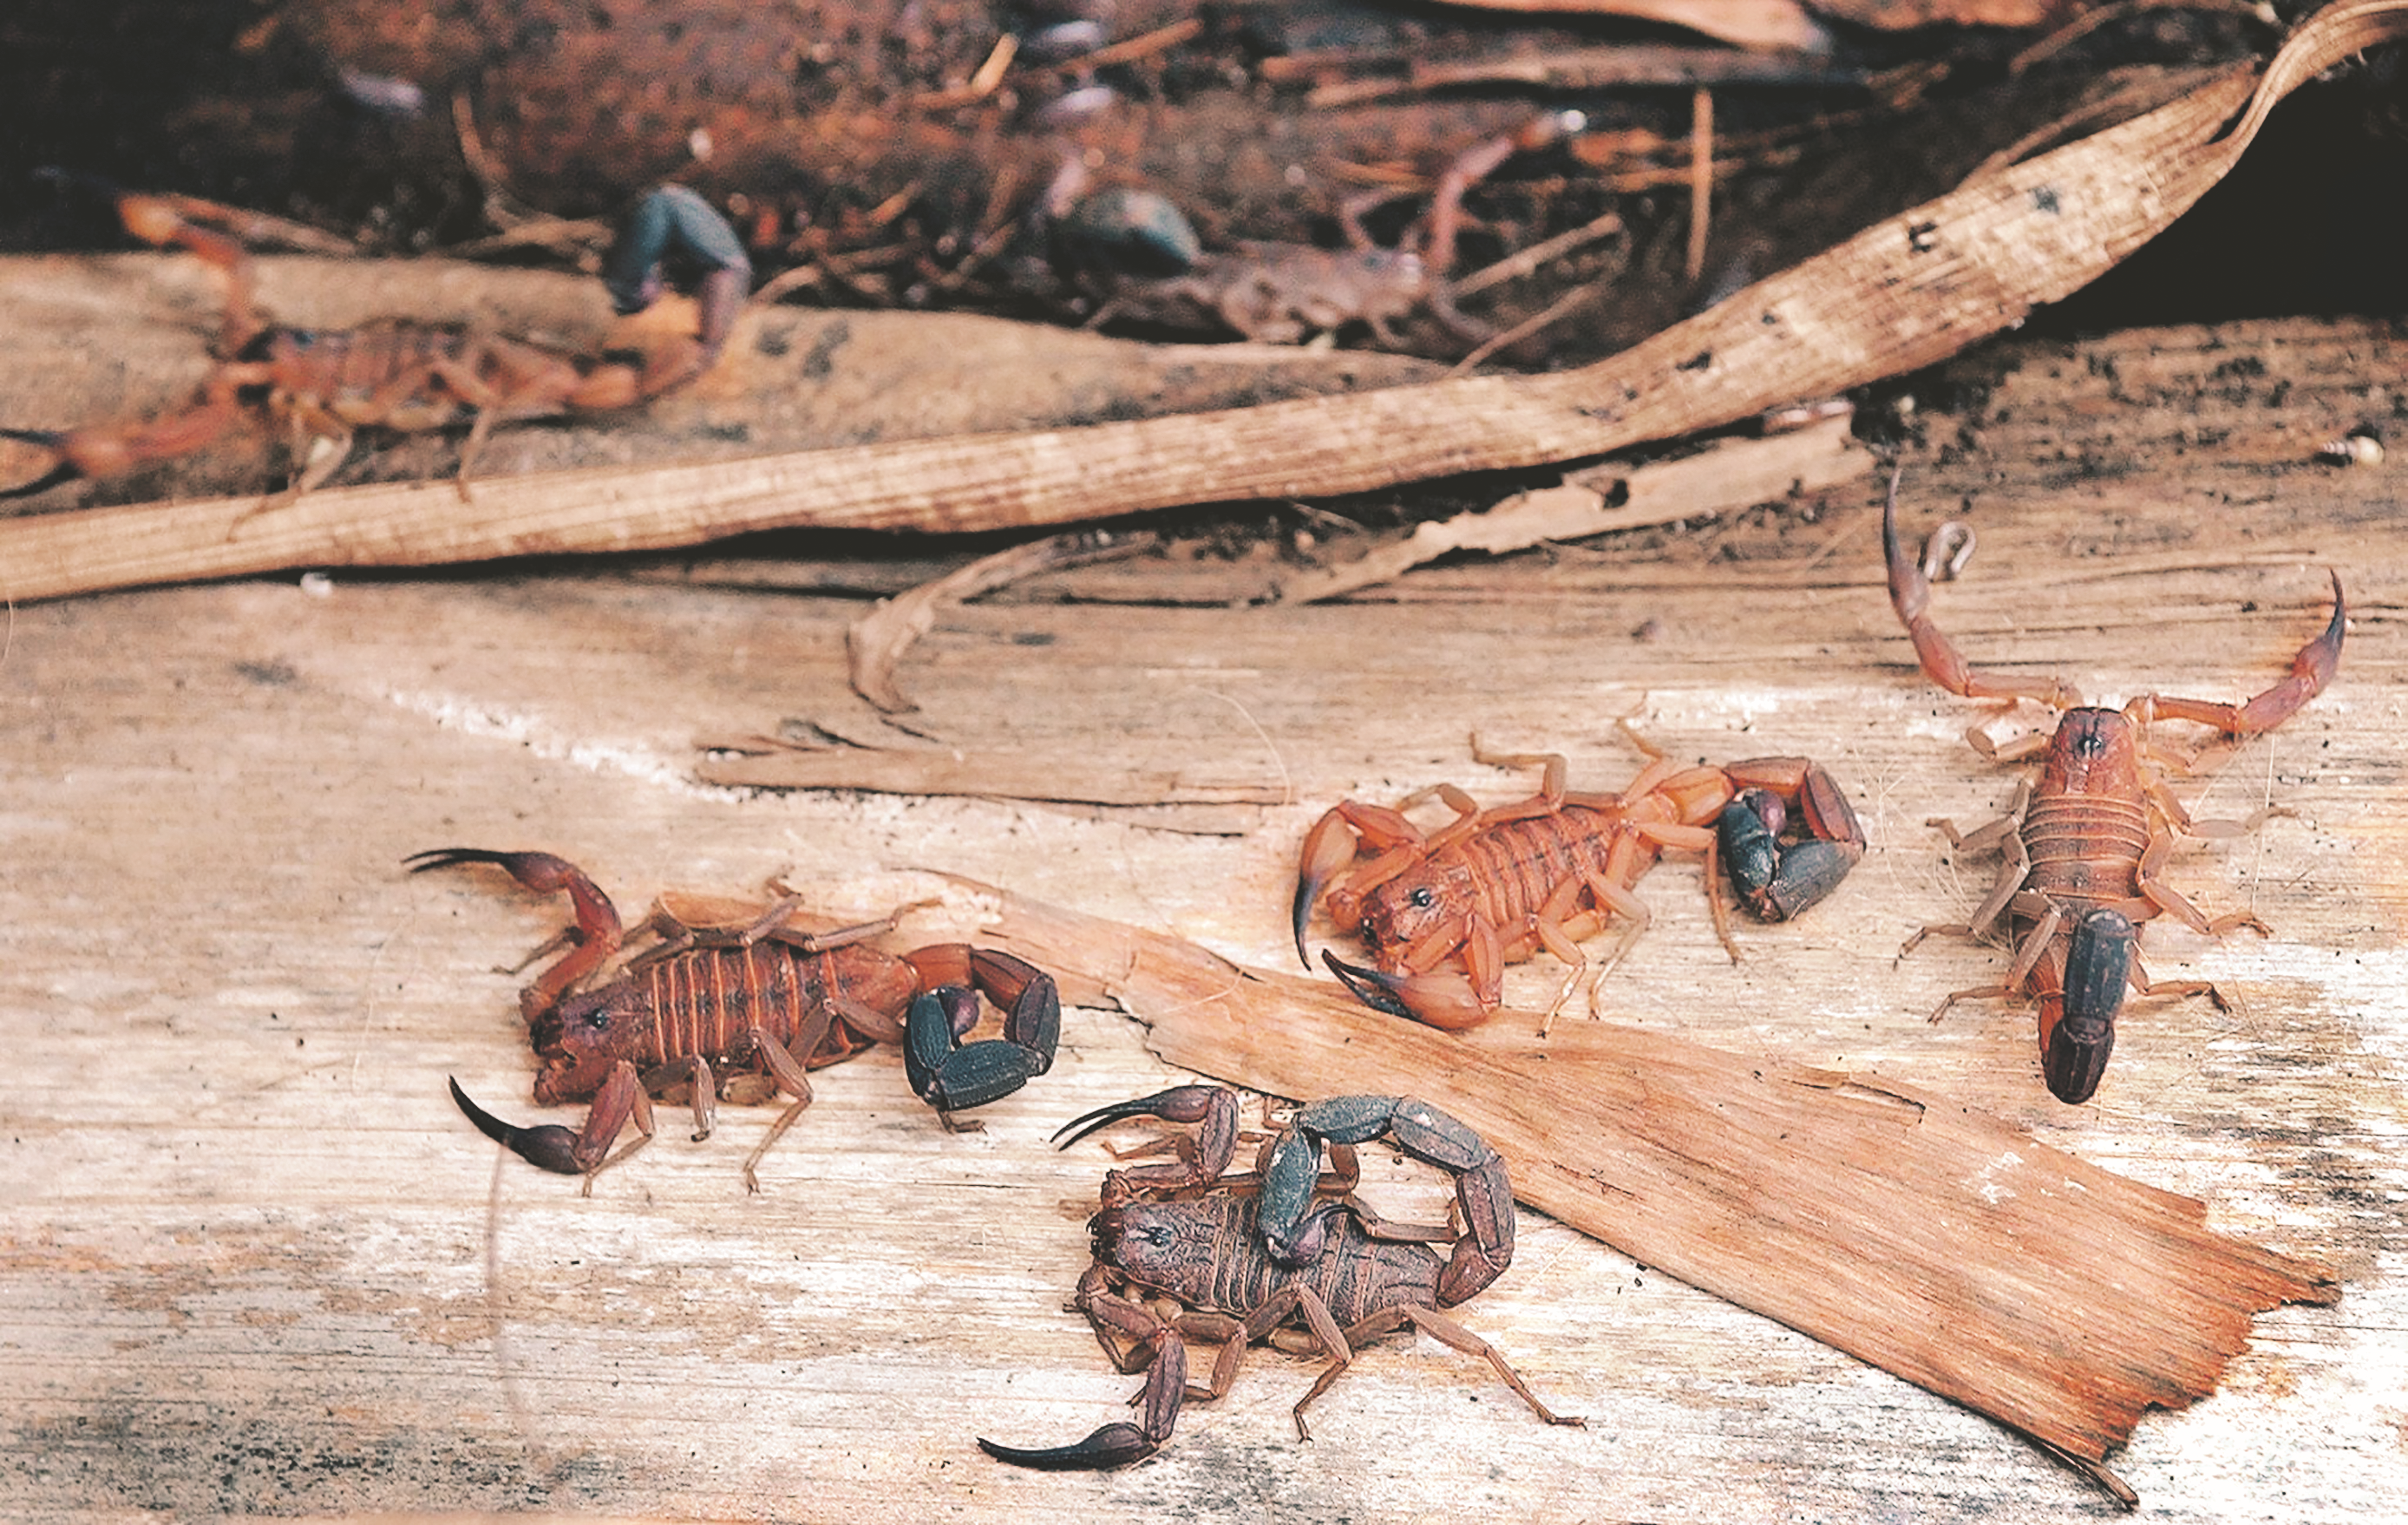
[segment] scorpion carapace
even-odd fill
[[[479,451],[496,423],[564,413],[621,410],[652,400],[690,383],[716,362],[746,301],[752,267],[741,245],[720,214],[689,189],[664,185],[644,197],[628,216],[604,265],[605,285],[623,316],[650,308],[664,289],[664,269],[694,272],[698,332],[653,340],[643,351],[582,355],[466,326],[388,320],[353,329],[314,330],[266,324],[255,309],[250,260],[236,240],[188,220],[180,199],[108,191],[128,231],[150,244],[179,246],[200,257],[220,280],[224,313],[217,363],[190,404],[165,415],[52,431],[5,429],[0,435],[43,446],[57,456],[51,471],[0,496],[22,496],[77,478],[96,479],[199,451],[249,419],[284,426],[293,442],[296,475],[285,496],[320,486],[342,464],[357,427],[416,432],[470,421],[457,478],[463,497]]]
[[[1348,1096],[1305,1105],[1261,1154],[1256,1173],[1224,1176],[1239,1138],[1239,1098],[1223,1087],[1197,1085],[1100,1109],[1075,1120],[1055,1136],[1065,1145],[1113,1121],[1143,1115],[1201,1126],[1176,1162],[1108,1172],[1090,1227],[1096,1262],[1079,1282],[1076,1302],[1117,1368],[1146,1371],[1138,1423],[1109,1423],[1075,1445],[1028,1449],[979,1440],[987,1454],[1012,1464],[1049,1470],[1102,1469],[1144,1460],[1168,1441],[1183,1399],[1226,1394],[1248,1345],[1288,1331],[1329,1363],[1292,1412],[1299,1438],[1310,1439],[1304,1411],[1345,1371],[1360,1343],[1386,1331],[1416,1327],[1464,1353],[1480,1356],[1548,1424],[1583,1425],[1583,1418],[1554,1414],[1498,1352],[1440,1310],[1463,1302],[1495,1281],[1512,1260],[1515,1216],[1504,1161],[1473,1129],[1422,1100],[1390,1096]],[[1355,1201],[1353,1146],[1384,1137],[1405,1154],[1452,1174],[1461,1230],[1390,1223]],[[1208,1388],[1193,1393],[1186,1383],[1186,1340],[1221,1343]],[[1334,1176],[1321,1173],[1325,1144],[1340,1168]],[[1152,1305],[1166,1298],[1182,1311],[1167,1316]]]
[[[807,1071],[836,1063],[880,1041],[901,1043],[911,1087],[942,1114],[979,1106],[1009,1095],[1051,1066],[1058,1041],[1061,1007],[1054,979],[1010,955],[951,942],[895,956],[867,941],[893,928],[895,918],[846,928],[805,929],[791,898],[781,898],[747,927],[717,929],[688,928],[662,910],[645,926],[662,939],[597,981],[626,938],[616,908],[583,871],[551,854],[449,848],[414,855],[411,871],[464,865],[495,865],[537,893],[566,892],[577,914],[567,951],[522,993],[522,1010],[541,1065],[533,1091],[539,1105],[592,1101],[583,1127],[517,1128],[481,1110],[452,1082],[454,1101],[481,1131],[541,1169],[589,1177],[652,1136],[651,1097],[675,1085],[690,1087],[697,1142],[711,1132],[718,1099],[765,1101],[781,1092],[796,1098],[743,1166],[748,1188],[757,1189],[756,1162],[812,1101]],[[964,1043],[981,1016],[979,991],[1006,1012],[1001,1038]],[[641,1137],[615,1157],[610,1146],[631,1120]]]
[[[2118,710],[2084,706],[2073,687],[2057,679],[2009,678],[1972,669],[1928,616],[1929,578],[1897,533],[1895,476],[1882,530],[1893,607],[1913,640],[1923,672],[1948,692],[1971,698],[2031,700],[2063,712],[2053,732],[2001,748],[1976,725],[1967,736],[1983,754],[2005,761],[2043,755],[2039,784],[2023,786],[2007,817],[1967,835],[1936,820],[1956,847],[2002,851],[2005,862],[1989,894],[1967,925],[1928,928],[1907,942],[1910,949],[1929,931],[1979,936],[2005,917],[2014,952],[2000,984],[1951,993],[1930,1015],[1935,1022],[1960,999],[2036,998],[2042,1070],[2051,1093],[2069,1104],[2090,1101],[2104,1072],[2127,989],[2143,995],[2221,995],[2207,982],[2152,982],[2136,955],[2136,924],[2167,913],[2210,937],[2245,927],[2265,933],[2266,924],[2245,910],[2210,918],[2158,878],[2179,836],[2230,835],[2244,827],[2194,821],[2159,777],[2156,766],[2169,757],[2148,744],[2148,727],[2167,719],[2199,723],[2237,741],[2277,727],[2323,689],[2337,669],[2346,627],[2346,606],[2337,572],[2331,578],[2333,606],[2326,628],[2298,651],[2286,677],[2243,704],[2145,695]]]
[[[1457,818],[1427,833],[1397,809],[1344,800],[1324,815],[1305,839],[1292,913],[1297,952],[1310,968],[1304,935],[1316,903],[1371,949],[1373,968],[1354,967],[1325,952],[1325,962],[1366,1004],[1444,1029],[1462,1029],[1485,1021],[1502,1002],[1503,967],[1543,949],[1571,968],[1549,1012],[1559,1009],[1589,967],[1578,944],[1619,916],[1630,928],[1605,969],[1619,961],[1651,917],[1633,887],[1666,848],[1703,853],[1716,933],[1736,960],[1714,861],[1725,862],[1741,899],[1762,920],[1788,920],[1830,894],[1860,857],[1866,841],[1842,791],[1822,766],[1799,756],[1756,758],[1718,767],[1676,765],[1624,727],[1651,760],[1620,794],[1568,793],[1561,756],[1491,756],[1473,749],[1488,764],[1543,767],[1541,792],[1526,800],[1484,810],[1452,784],[1435,790]]]

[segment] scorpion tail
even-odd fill
[[[539,1168],[564,1174],[585,1174],[587,1170],[576,1156],[577,1134],[560,1125],[523,1129],[505,1122],[481,1109],[468,1097],[454,1078],[450,1083],[452,1097],[462,1112],[484,1135]]]
[[[1009,1464],[1047,1471],[1100,1470],[1133,1463],[1154,1454],[1161,1442],[1149,1438],[1138,1425],[1121,1422],[1102,1427],[1075,1445],[1042,1448],[1010,1447],[981,1437],[977,1443],[986,1454]]]

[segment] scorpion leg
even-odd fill
[[[2335,599],[2327,628],[2295,654],[2288,676],[2242,705],[2169,698],[2154,694],[2134,701],[2127,710],[2142,719],[2185,719],[2207,725],[2236,738],[2256,735],[2277,727],[2321,691],[2336,671],[2346,630],[2346,606],[2338,573],[2329,571]]]
[[[1484,1359],[1502,1379],[1546,1424],[1585,1428],[1584,1417],[1557,1415],[1543,1403],[1497,1348],[1449,1316],[1431,1309],[1410,1305],[1401,1305],[1366,1320],[1345,1331],[1349,1340],[1358,1344],[1386,1328],[1409,1323],[1460,1352]]]
[[[1058,1043],[1061,1015],[1058,990],[1052,977],[1013,957],[990,950],[967,949],[969,977],[976,990],[951,984],[915,997],[907,1014],[905,1042],[906,1073],[914,1091],[943,1114],[979,1106],[1012,1093],[1051,1067]],[[979,1020],[978,991],[1007,1009],[1003,1038],[964,1044],[961,1041]]]
[[[552,855],[538,852],[505,852],[454,847],[421,852],[404,860],[412,873],[466,864],[489,864],[504,869],[524,888],[540,893],[567,892],[576,914],[578,945],[544,972],[522,995],[523,1010],[531,1020],[552,1009],[566,990],[602,966],[620,946],[624,932],[613,904],[581,870]]]
[[[829,1004],[823,1002],[788,1043],[781,1043],[775,1035],[755,1025],[747,1034],[776,1086],[796,1099],[779,1116],[745,1161],[741,1173],[749,1193],[758,1193],[758,1163],[812,1103],[814,1096],[807,1075],[808,1061],[825,1038],[838,1015]]]

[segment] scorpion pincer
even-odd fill
[[[937,944],[896,957],[867,941],[892,929],[896,918],[838,928],[807,929],[795,924],[796,902],[783,897],[748,926],[724,929],[689,928],[662,909],[645,926],[663,939],[596,984],[593,980],[626,941],[617,910],[584,872],[552,854],[447,848],[413,856],[412,872],[461,865],[495,865],[537,893],[566,892],[577,914],[568,952],[537,977],[520,1002],[541,1064],[533,1093],[539,1105],[592,1101],[582,1128],[511,1126],[483,1111],[452,1081],[452,1099],[481,1132],[541,1169],[588,1178],[651,1140],[652,1097],[676,1085],[690,1087],[697,1143],[712,1131],[717,1100],[765,1101],[781,1091],[796,1098],[744,1164],[747,1189],[758,1190],[755,1165],[813,1100],[806,1072],[839,1062],[880,1040],[901,1043],[912,1090],[944,1115],[1009,1096],[1051,1067],[1058,1042],[1061,1006],[1054,979],[1012,956],[958,943]],[[980,1019],[980,991],[1006,1012],[1002,1038],[964,1043]],[[615,1156],[612,1144],[631,1119],[641,1136]]]
[[[2014,679],[1973,669],[1928,616],[1929,577],[1897,535],[1895,476],[1884,519],[1884,545],[1893,608],[1912,638],[1924,674],[1950,693],[1975,698],[2029,699],[2062,712],[2053,733],[1999,747],[1977,724],[1967,738],[1983,755],[2009,762],[2042,754],[2040,783],[2022,786],[2007,816],[1968,835],[1935,820],[1956,847],[2003,852],[2002,870],[1969,924],[1918,930],[1900,954],[1932,932],[1978,937],[2005,916],[2015,953],[2000,984],[1951,993],[1930,1015],[1934,1023],[1960,999],[2035,997],[2042,1072],[2051,1094],[2070,1104],[2089,1101],[2105,1072],[2127,989],[2142,995],[2205,995],[2223,1006],[2223,997],[2207,982],[2151,982],[2136,955],[2137,923],[2167,913],[2209,937],[2244,927],[2267,933],[2266,923],[2245,910],[2210,918],[2157,877],[2178,836],[2232,836],[2258,824],[2195,822],[2158,776],[2155,763],[2174,760],[2147,742],[2148,727],[2166,719],[2198,723],[2238,741],[2280,726],[2325,687],[2336,671],[2345,632],[2346,609],[2340,579],[2332,572],[2333,607],[2325,630],[2299,650],[2286,677],[2242,705],[2147,694],[2118,710],[2084,706],[2074,689],[2057,679]]]
[[[1299,1439],[1311,1439],[1304,1410],[1345,1371],[1358,1344],[1383,1332],[1416,1327],[1461,1352],[1481,1357],[1548,1424],[1583,1425],[1585,1420],[1551,1412],[1498,1350],[1440,1311],[1463,1302],[1491,1284],[1512,1263],[1515,1214],[1504,1162],[1476,1131],[1432,1105],[1410,1097],[1359,1095],[1303,1106],[1260,1157],[1258,1174],[1224,1176],[1239,1137],[1239,1098],[1224,1087],[1196,1084],[1103,1108],[1072,1121],[1056,1137],[1065,1145],[1113,1121],[1143,1115],[1202,1126],[1192,1140],[1181,1139],[1181,1162],[1110,1171],[1102,1183],[1100,1210],[1090,1222],[1096,1262],[1080,1280],[1075,1303],[1119,1370],[1146,1369],[1138,1423],[1109,1423],[1074,1445],[1027,1450],[981,1439],[981,1448],[1002,1461],[1044,1470],[1102,1469],[1139,1461],[1168,1442],[1188,1388],[1186,1340],[1221,1343],[1206,1395],[1226,1393],[1248,1345],[1301,1327],[1303,1346],[1330,1362],[1292,1411]],[[1384,1137],[1404,1153],[1453,1174],[1461,1230],[1390,1223],[1353,1199],[1314,1203],[1328,1192],[1350,1193],[1355,1181],[1352,1146]],[[1340,1168],[1331,1177],[1320,1173],[1325,1144]],[[1182,1310],[1167,1317],[1149,1303],[1166,1298]]]
[[[1840,786],[1820,765],[1803,757],[1764,757],[1718,766],[1677,766],[1624,724],[1624,730],[1651,760],[1620,794],[1568,793],[1562,756],[1484,755],[1474,739],[1474,756],[1492,765],[1542,765],[1541,789],[1526,800],[1484,810],[1452,784],[1434,791],[1457,815],[1454,822],[1427,834],[1397,808],[1343,800],[1325,814],[1304,840],[1292,913],[1297,952],[1310,968],[1304,935],[1315,904],[1324,903],[1339,927],[1358,933],[1373,953],[1374,968],[1349,965],[1325,950],[1324,962],[1369,1006],[1449,1029],[1487,1021],[1502,1001],[1503,967],[1544,949],[1571,969],[1548,1014],[1559,1009],[1589,967],[1578,944],[1620,916],[1630,929],[1598,977],[1624,957],[1651,916],[1633,887],[1666,848],[1703,853],[1715,932],[1736,961],[1715,863],[1720,858],[1747,908],[1764,921],[1789,920],[1829,895],[1861,857],[1866,839]]]
[[[694,381],[717,361],[747,300],[752,266],[724,219],[693,191],[670,184],[652,191],[627,216],[604,266],[604,283],[622,316],[641,312],[660,298],[668,266],[694,273],[698,332],[653,340],[642,351],[583,355],[459,325],[388,320],[351,329],[313,330],[265,324],[253,306],[251,261],[236,239],[186,220],[176,198],[109,191],[126,230],[149,244],[180,246],[202,259],[222,283],[223,317],[216,364],[189,405],[165,415],[50,431],[3,429],[0,436],[43,446],[57,456],[51,471],[0,496],[23,496],[75,479],[97,479],[201,451],[251,416],[285,425],[293,441],[297,476],[280,497],[297,496],[320,485],[340,467],[360,426],[414,433],[471,420],[456,479],[462,497],[480,450],[496,423],[561,413],[619,410],[656,399]],[[313,439],[330,446],[311,459]]]

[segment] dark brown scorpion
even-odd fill
[[[1181,1139],[1181,1162],[1108,1172],[1101,1192],[1102,1209],[1090,1222],[1096,1263],[1081,1278],[1075,1302],[1121,1371],[1147,1370],[1137,1423],[1110,1423],[1072,1445],[1030,1450],[980,1439],[982,1449],[1004,1462],[1044,1470],[1103,1469],[1142,1460],[1168,1442],[1184,1399],[1226,1394],[1247,1347],[1296,1324],[1329,1363],[1292,1412],[1299,1438],[1310,1439],[1304,1410],[1346,1370],[1357,1344],[1383,1332],[1416,1327],[1458,1350],[1481,1357],[1548,1424],[1584,1425],[1584,1419],[1554,1414],[1496,1349],[1440,1310],[1463,1302],[1491,1284],[1512,1263],[1515,1217],[1505,1163],[1471,1128],[1416,1098],[1361,1095],[1325,1100],[1301,1108],[1261,1156],[1259,1176],[1222,1176],[1238,1143],[1240,1101],[1228,1089],[1198,1084],[1087,1113],[1056,1135],[1066,1144],[1116,1120],[1142,1115],[1203,1125],[1193,1140]],[[1389,1223],[1354,1201],[1315,1202],[1324,1192],[1352,1190],[1353,1146],[1384,1136],[1406,1154],[1453,1173],[1462,1230]],[[1187,1385],[1186,1339],[1222,1342],[1209,1387],[1197,1391]],[[1320,1173],[1325,1143],[1340,1168],[1334,1177]],[[1165,1298],[1181,1310],[1167,1316],[1149,1303]],[[1444,1258],[1429,1244],[1453,1241]]]
[[[2346,628],[2346,608],[2338,574],[2332,574],[2333,607],[2326,628],[2295,654],[2288,675],[2243,704],[2146,695],[2118,710],[2084,706],[2073,688],[2055,678],[2014,679],[1973,669],[1928,617],[1929,577],[1901,543],[1895,525],[1896,478],[1883,524],[1891,599],[1928,678],[1951,693],[1975,698],[2028,699],[2063,712],[2053,732],[2000,748],[1976,725],[1967,737],[1984,755],[2007,761],[2044,754],[2039,786],[2023,785],[2006,817],[1969,835],[1936,821],[1959,848],[2005,854],[2000,876],[1969,925],[1928,928],[1908,941],[1903,954],[1930,931],[1976,936],[2006,917],[2015,955],[2001,983],[1949,994],[1929,1018],[1935,1022],[1959,999],[2036,997],[2042,1072],[2052,1095],[2070,1104],[2089,1101],[2105,1072],[2126,994],[2221,996],[2206,982],[2152,982],[2137,957],[2138,923],[2167,913],[2210,937],[2244,927],[2266,932],[2266,924],[2245,910],[2210,918],[2158,877],[2179,835],[2235,834],[2245,826],[2194,821],[2152,767],[2166,755],[2146,741],[2153,722],[2197,722],[2235,740],[2277,727],[2323,689],[2336,671]]]
[[[882,1040],[902,1044],[911,1088],[942,1114],[979,1106],[1009,1095],[1051,1066],[1058,1041],[1061,1006],[1054,979],[1016,957],[959,943],[938,944],[896,957],[866,941],[893,928],[895,918],[846,928],[808,929],[796,924],[795,900],[781,898],[747,927],[695,929],[662,910],[647,925],[664,937],[602,984],[587,986],[625,942],[619,913],[581,870],[551,854],[449,848],[414,855],[411,871],[474,864],[496,865],[531,891],[567,893],[578,914],[569,950],[522,993],[522,1009],[542,1065],[533,1093],[539,1105],[593,1101],[583,1128],[512,1126],[483,1111],[452,1081],[454,1101],[481,1132],[541,1169],[588,1177],[648,1142],[653,1133],[651,1097],[675,1085],[690,1086],[697,1142],[712,1132],[717,1099],[764,1101],[781,1091],[796,1098],[743,1166],[747,1188],[757,1190],[756,1163],[813,1099],[806,1072],[838,1062]],[[1007,1011],[1002,1038],[963,1043],[980,1017],[979,991]],[[642,1136],[615,1157],[610,1146],[631,1120]]]

